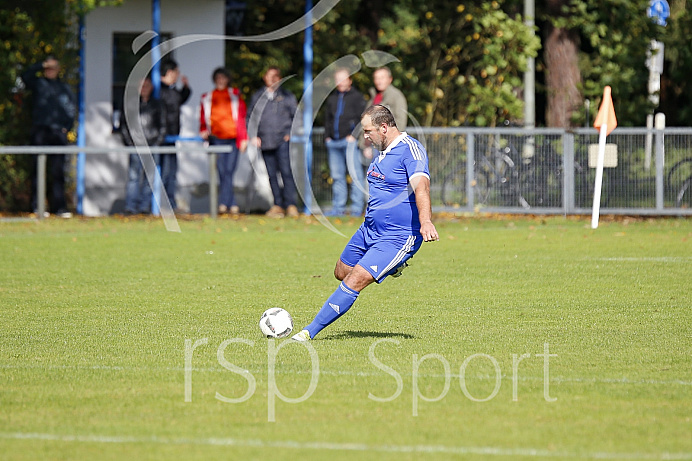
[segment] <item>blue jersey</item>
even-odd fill
[[[374,158],[368,169],[367,176],[369,188],[369,198],[364,225],[368,230],[376,235],[391,234],[418,234],[420,230],[419,215],[414,192],[409,182],[413,177],[424,176],[430,179],[427,154],[421,143],[407,134],[402,132],[378,157]]]

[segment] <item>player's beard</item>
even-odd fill
[[[385,150],[386,149],[385,140],[384,138],[383,138],[378,141],[371,139],[371,141],[373,145],[377,150],[381,152]]]

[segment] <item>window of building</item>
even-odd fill
[[[130,74],[136,65],[151,49],[150,43],[141,47],[137,53],[132,53],[132,43],[141,33],[125,32],[113,32],[112,51],[112,85],[111,100],[113,111],[113,127],[116,132],[119,128],[119,118],[122,111],[125,87]],[[160,42],[162,43],[171,38],[173,34],[167,33],[163,33],[160,37]],[[162,55],[166,53],[167,49],[163,46],[161,52]],[[166,58],[174,58],[172,53],[166,55]]]

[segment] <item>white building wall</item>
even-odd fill
[[[120,134],[112,134],[112,44],[114,32],[129,32],[140,33],[151,29],[151,0],[127,0],[122,6],[97,8],[86,16],[85,80],[86,146],[107,148],[122,145]],[[201,94],[212,88],[211,75],[214,69],[224,64],[225,41],[220,39],[195,42],[176,49],[173,56],[180,66],[181,74],[187,76],[193,94],[181,109],[181,137],[197,136],[199,125],[199,103]],[[90,217],[123,211],[128,159],[127,155],[112,153],[101,155],[86,155],[84,213]],[[225,0],[161,0],[161,32],[176,37],[192,34],[224,34]],[[178,155],[178,190],[176,196],[179,208],[185,211],[208,212],[208,195],[209,167],[206,154],[194,149],[194,144],[186,143],[185,152]],[[252,171],[246,158],[242,155],[237,174],[236,189],[246,183],[248,174]],[[261,208],[268,195],[268,185],[251,194]],[[238,199],[242,207],[246,206],[241,193]]]

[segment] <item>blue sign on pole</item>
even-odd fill
[[[667,19],[670,17],[670,7],[667,0],[651,0],[650,6],[647,9],[647,16],[653,19],[655,23],[662,26],[666,26]]]

